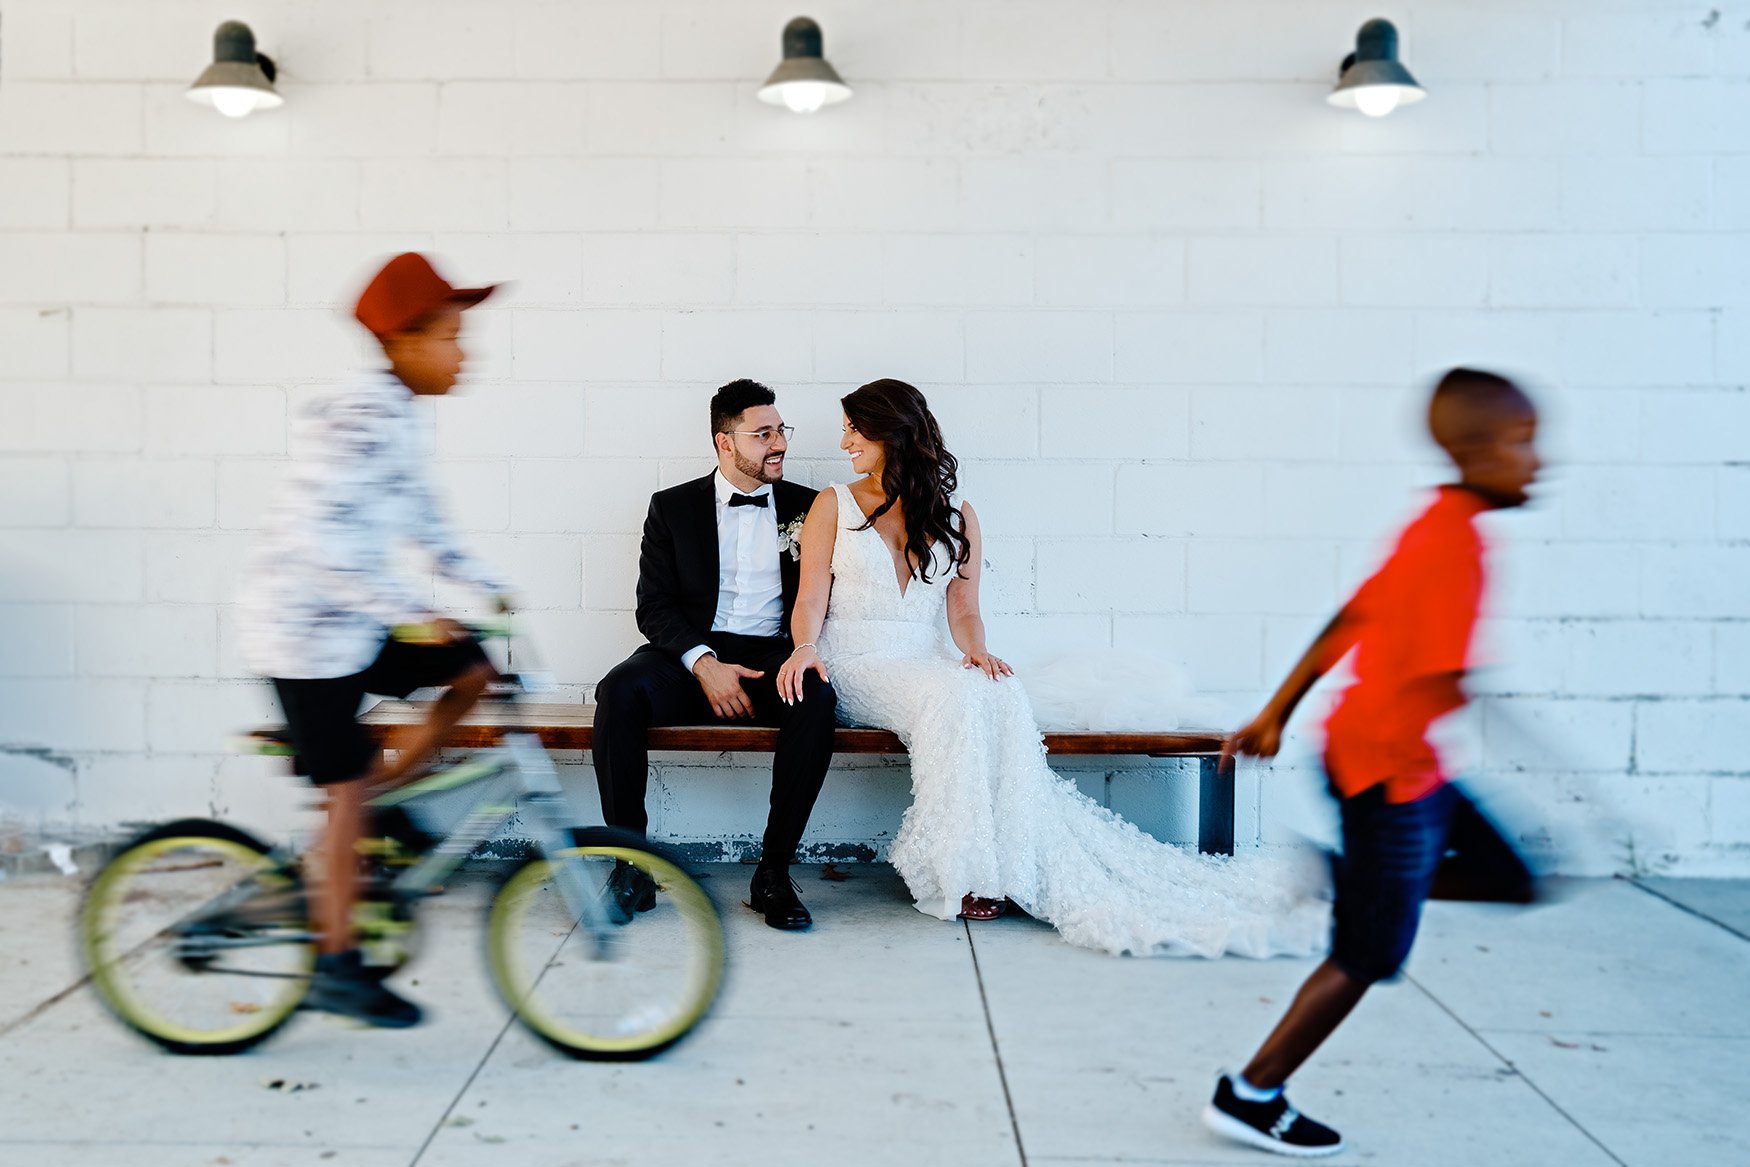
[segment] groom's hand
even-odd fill
[[[763,676],[763,672],[720,661],[715,655],[708,653],[696,660],[693,670],[715,715],[723,720],[750,719],[755,715],[752,702],[742,686],[743,679],[756,679]]]

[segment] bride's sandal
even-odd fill
[[[958,918],[964,920],[984,921],[993,920],[1003,915],[1006,909],[1006,900],[985,898],[968,894],[963,897],[961,910]]]

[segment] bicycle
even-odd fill
[[[702,1021],[721,988],[726,962],[721,918],[711,895],[674,852],[628,831],[579,826],[543,745],[533,733],[506,733],[500,743],[371,800],[373,819],[360,848],[371,865],[354,919],[368,969],[385,977],[411,960],[418,947],[417,908],[508,820],[519,812],[534,846],[497,885],[488,906],[487,947],[490,979],[516,1019],[541,1041],[572,1058],[639,1061],[675,1045]],[[101,1002],[126,1026],[167,1051],[193,1055],[231,1055],[257,1046],[289,1022],[307,994],[317,951],[298,856],[222,821],[186,818],[151,828],[129,842],[95,875],[79,908],[77,944]],[[617,910],[606,882],[621,867],[637,868],[657,883],[657,907],[630,920]],[[244,739],[250,753],[291,755],[284,733],[262,729]],[[489,698],[513,703],[527,688],[523,678],[506,673]],[[476,630],[509,641],[509,626]]]

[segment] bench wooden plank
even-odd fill
[[[1217,760],[1227,735],[1212,731],[1137,732],[1047,731],[1043,735],[1048,754],[1060,756],[1131,756],[1195,758],[1199,760],[1199,849],[1210,853],[1233,854],[1234,786],[1232,775],[1221,773]],[[517,730],[535,733],[549,750],[591,750],[595,706],[582,704],[520,703],[513,705],[484,703],[466,716],[449,739],[451,747],[473,749],[494,745],[502,733]],[[769,753],[775,749],[778,731],[772,726],[713,724],[651,728],[648,739],[652,751],[740,752]],[[835,754],[903,754],[907,751],[898,736],[887,730],[841,727],[835,731]],[[382,741],[393,727],[423,721],[429,706],[420,702],[383,701],[360,718]]]

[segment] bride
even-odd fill
[[[1261,858],[1206,857],[1157,841],[1090,799],[1050,769],[1027,696],[1009,665],[988,650],[979,603],[982,546],[979,520],[971,505],[956,499],[957,465],[921,392],[902,381],[872,381],[843,398],[843,448],[861,479],[820,492],[801,529],[801,585],[792,620],[796,647],[776,678],[780,698],[797,701],[809,669],[835,684],[842,718],[895,731],[910,750],[913,796],[889,855],[923,912],[942,918],[990,919],[1002,913],[1005,899],[1052,925],[1071,943],[1116,953],[1268,956],[1309,953],[1322,947],[1329,913],[1282,864]]]

